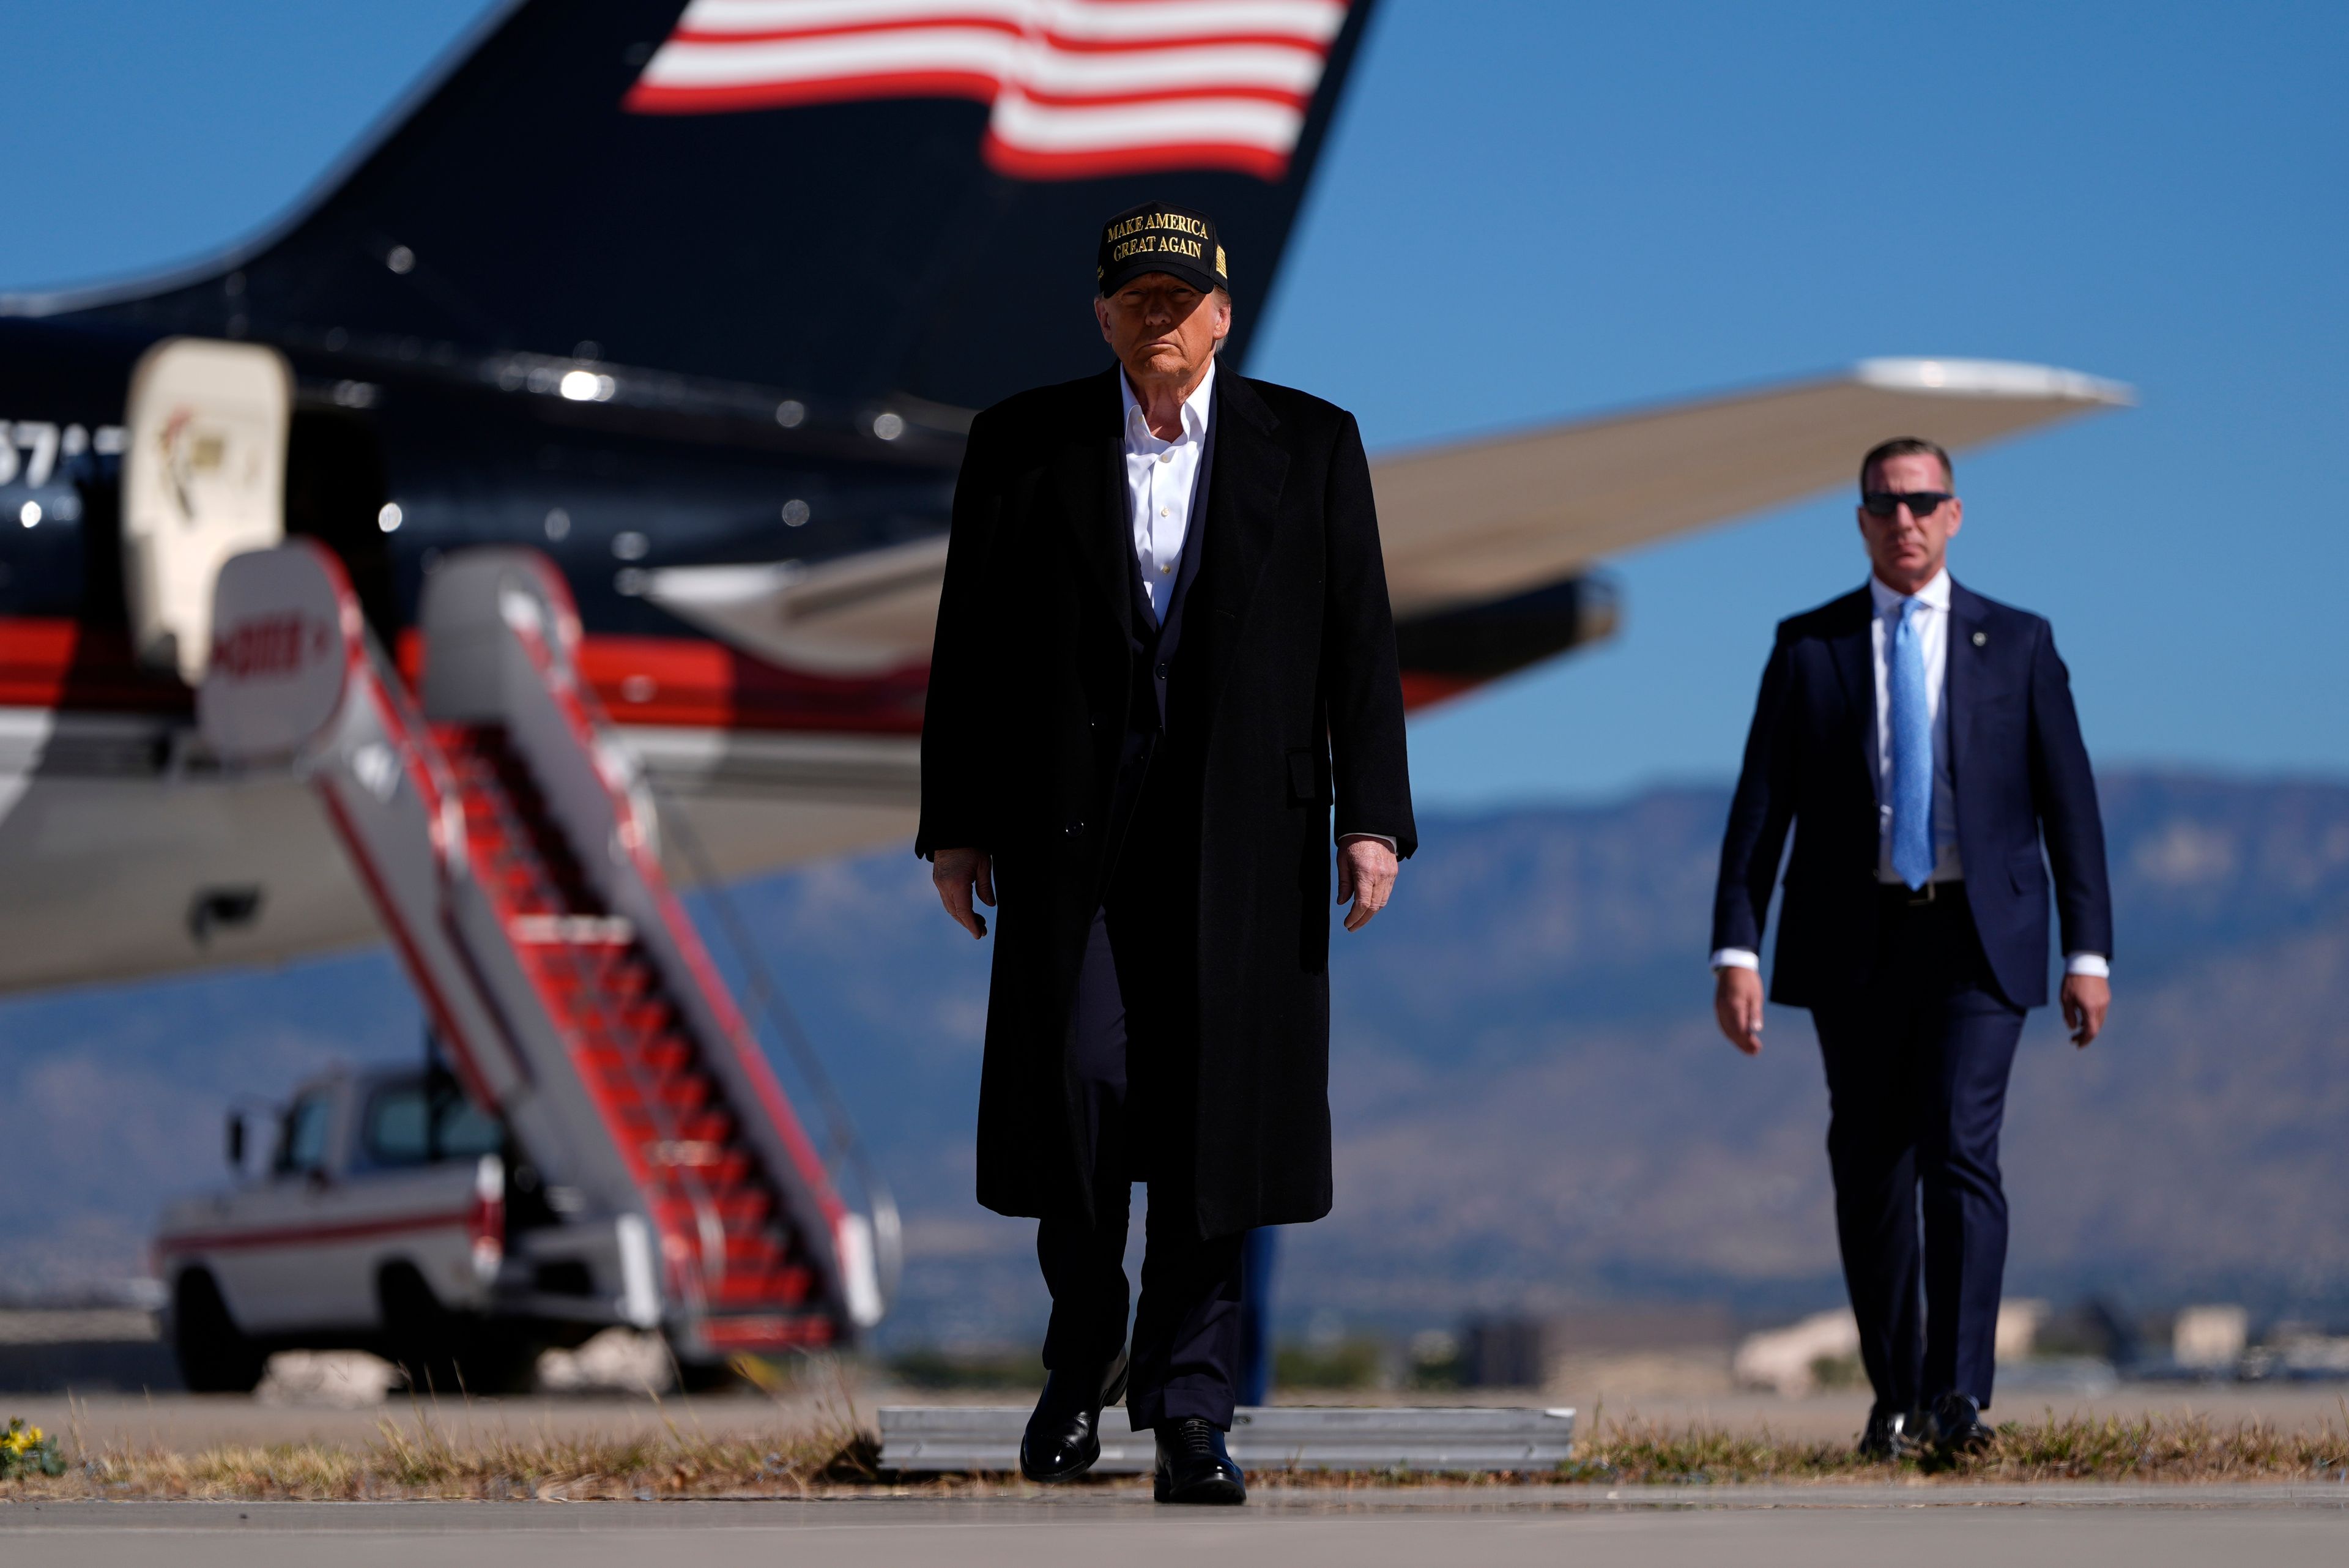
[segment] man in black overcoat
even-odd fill
[[[1133,1428],[1156,1431],[1160,1501],[1240,1502],[1245,1490],[1223,1444],[1235,1409],[1244,1236],[1254,1227],[1315,1220],[1331,1208],[1327,961],[1334,808],[1337,895],[1354,930],[1378,912],[1415,842],[1396,652],[1367,463],[1354,418],[1326,401],[1216,368],[1232,314],[1224,253],[1206,215],[1154,202],[1112,219],[1100,244],[1096,315],[1116,364],[1083,379],[1019,394],[977,416],[957,486],[923,736],[920,852],[950,914],[978,938],[988,930],[977,903],[999,906],[979,1106],[977,1196],[998,1213],[1039,1218],[1038,1252],[1053,1305],[1043,1357],[1050,1376],[1022,1447],[1022,1470],[1043,1482],[1072,1480],[1097,1459],[1099,1411],[1125,1393]],[[1132,1181],[1149,1184],[1146,1253],[1129,1359],[1124,1252]]]
[[[1770,1000],[1812,1010],[1831,1098],[1828,1145],[1844,1270],[1876,1401],[1860,1444],[1864,1456],[1889,1459],[1928,1443],[1946,1454],[1986,1448],[2008,1217],[1998,1158],[2004,1096],[2026,1009],[2047,1001],[2050,871],[2066,966],[2060,1001],[2077,1045],[2089,1044],[2107,1016],[2113,928],[2099,805],[2067,678],[2047,620],[1971,592],[1950,577],[1945,556],[1965,514],[1944,450],[1908,437],[1882,443],[1862,458],[1857,524],[1873,567],[1868,586],[1782,623],[1764,678],[1723,847],[1713,935],[1716,1019],[1733,1044],[1759,1053],[1764,1009],[1757,953],[1789,828],[1794,832]]]

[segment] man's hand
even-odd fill
[[[1715,1011],[1717,1022],[1724,1036],[1743,1053],[1753,1056],[1761,1053],[1764,1024],[1764,991],[1758,971],[1738,965],[1724,965],[1716,971]]]
[[[1338,874],[1337,902],[1354,901],[1344,920],[1345,929],[1351,931],[1361,929],[1388,902],[1400,868],[1396,854],[1382,842],[1373,838],[1354,837],[1340,844],[1338,850]]]
[[[2083,1049],[2096,1038],[2103,1028],[2110,1003],[2110,987],[2108,978],[2072,973],[2065,976],[2061,988],[2060,998],[2063,1014],[2075,1045]]]
[[[934,854],[932,879],[947,912],[976,939],[983,938],[987,931],[987,919],[973,908],[974,891],[978,901],[991,908],[997,903],[991,879],[991,857],[986,851],[971,848],[940,849]]]

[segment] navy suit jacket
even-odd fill
[[[1866,587],[1781,623],[1762,686],[1723,846],[1712,946],[1758,950],[1786,836],[1794,828],[1771,998],[1784,1005],[1814,1006],[1842,999],[1868,982],[1875,961],[1879,847],[1871,596]],[[2064,950],[2112,954],[2110,900],[2099,807],[2064,666],[2046,620],[1952,585],[1945,691],[1958,844],[1968,902],[1997,987],[2016,1006],[2038,1006],[2047,1001],[2049,867],[2051,863]]]

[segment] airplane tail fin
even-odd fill
[[[574,357],[838,398],[899,396],[961,409],[1092,368],[1101,350],[1086,309],[1098,222],[1125,205],[1159,199],[1213,213],[1229,252],[1243,334],[1261,312],[1373,0],[524,0],[501,10],[322,191],[270,234],[176,277],[129,287],[5,302],[16,313],[100,315],[160,328],[364,355],[461,361],[486,352]]]

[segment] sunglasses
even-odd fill
[[[1933,514],[1941,505],[1956,498],[1951,493],[1921,491],[1902,493],[1869,492],[1863,494],[1862,505],[1872,517],[1891,518],[1901,505],[1906,505],[1913,517],[1920,520]]]

